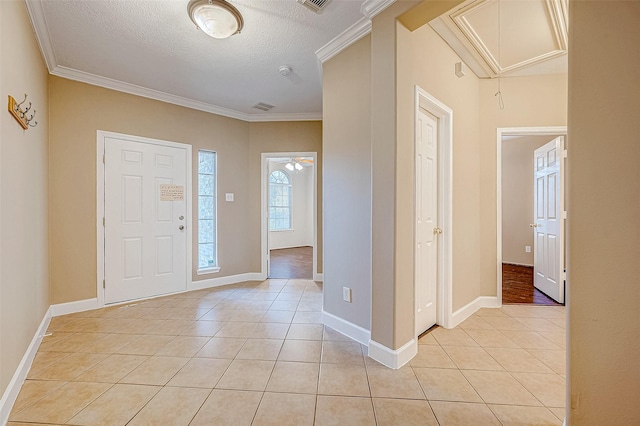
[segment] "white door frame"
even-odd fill
[[[261,275],[262,279],[266,279],[268,274],[267,265],[267,259],[269,255],[268,232],[269,232],[268,217],[268,159],[272,158],[293,157],[313,157],[313,204],[312,208],[313,212],[313,273],[312,277],[314,281],[322,281],[322,274],[318,274],[317,269],[317,176],[317,152],[271,152],[271,153],[261,153],[261,252]]]
[[[453,110],[448,107],[416,84],[415,89],[414,124],[414,158],[415,156],[415,132],[420,108],[427,111],[438,119],[438,206],[439,226],[443,232],[438,243],[438,255],[437,304],[437,324],[447,328],[452,328],[452,295],[453,291],[452,286],[452,194],[453,128]],[[416,294],[416,259],[417,255],[416,244],[416,229],[414,229],[413,243],[414,257],[414,294],[413,298],[414,320],[414,333],[418,338],[415,318]],[[415,168],[414,164],[414,207],[417,201]],[[415,225],[415,208],[413,221]]]
[[[497,222],[497,294],[498,306],[502,306],[502,211],[502,140],[503,136],[526,136],[530,135],[537,136],[565,136],[565,148],[566,150],[567,126],[548,126],[546,127],[525,127],[497,128],[497,162],[496,166]],[[562,183],[564,189],[562,197],[566,195],[566,178]],[[561,255],[563,256],[566,249],[566,245]]]
[[[98,308],[105,307],[103,281],[105,274],[105,229],[103,223],[105,211],[105,166],[104,162],[105,138],[114,138],[123,139],[135,142],[185,149],[187,161],[186,168],[186,220],[185,225],[188,231],[192,229],[192,145],[173,142],[98,130],[97,135],[96,176],[96,221],[97,243],[97,300]],[[192,231],[186,234],[186,291],[192,290]],[[114,303],[109,306],[117,305],[120,303]],[[131,303],[130,300],[122,303]]]

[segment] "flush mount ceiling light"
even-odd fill
[[[188,4],[188,14],[197,27],[203,31],[208,35],[215,38],[222,39],[227,38],[235,34],[240,33],[243,27],[243,18],[239,11],[232,5],[224,0],[191,0]]]

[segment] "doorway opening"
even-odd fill
[[[316,181],[317,177],[316,164],[316,153],[304,152],[291,152],[287,153],[262,153],[262,209],[264,213],[262,224],[262,272],[267,278],[280,279],[301,279],[318,280],[316,263],[317,255],[317,226]]]
[[[566,192],[564,174],[566,127],[545,127],[541,128],[508,128],[498,129],[497,142],[497,203],[498,284],[497,293],[501,304],[523,303],[527,304],[554,305],[563,304],[565,299],[565,250],[564,239],[566,213],[564,209]]]

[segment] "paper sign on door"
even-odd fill
[[[166,184],[160,184],[160,201],[184,201],[184,185]]]

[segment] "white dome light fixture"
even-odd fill
[[[208,35],[214,38],[221,39],[227,38],[235,34],[240,33],[243,27],[243,18],[239,11],[232,5],[224,0],[191,0],[188,4],[188,13],[191,19],[196,25],[200,29]]]

